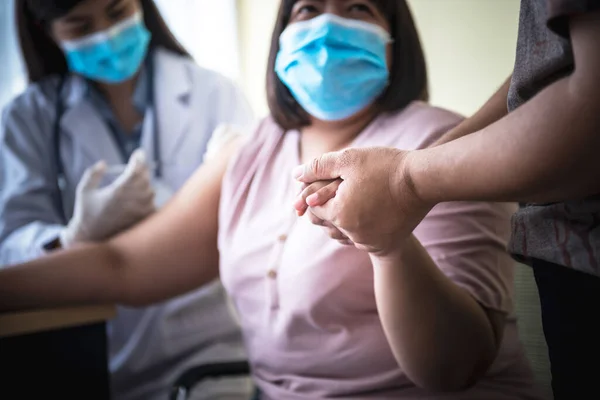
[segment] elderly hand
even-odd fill
[[[297,167],[294,172],[294,177],[308,186],[299,196],[294,205],[300,216],[308,210],[313,215],[310,220],[321,221],[320,225],[329,223],[358,247],[378,256],[384,256],[394,251],[398,244],[407,238],[433,206],[422,201],[416,194],[408,171],[409,161],[411,153],[391,148],[364,148],[360,149],[348,149],[338,152],[328,153],[307,164]]]
[[[309,184],[304,184],[302,190],[294,204],[295,207],[299,216],[306,214],[310,221],[314,224],[323,227],[329,236],[344,245],[354,245],[354,243],[343,233],[330,222],[317,217],[308,207],[306,201],[308,197],[324,203],[334,197],[338,188],[342,181],[341,179],[334,179],[336,180],[320,181]]]

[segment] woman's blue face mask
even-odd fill
[[[151,35],[143,24],[142,16],[139,12],[108,29],[76,40],[62,41],[61,43],[70,71],[95,81],[114,84],[122,82],[132,77],[139,69],[146,56]]]
[[[380,26],[367,22],[344,18],[331,14],[323,14],[310,20],[294,23],[288,26],[281,35],[279,40],[280,48],[275,65],[275,72],[301,106],[311,115],[322,120],[341,120],[349,117],[370,105],[387,87],[389,79],[386,52],[387,44],[392,41],[388,32]]]

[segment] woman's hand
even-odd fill
[[[340,230],[331,223],[316,216],[309,208],[310,205],[321,205],[334,198],[337,190],[342,181],[340,178],[334,180],[318,181],[311,184],[304,184],[301,192],[298,196],[294,204],[299,216],[306,214],[310,221],[315,225],[322,226],[330,237],[335,240],[344,245],[354,245],[354,243]]]

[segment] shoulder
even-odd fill
[[[58,76],[53,76],[36,83],[30,84],[25,90],[6,105],[2,112],[2,122],[0,132],[0,140],[5,143],[16,140],[29,142],[32,140],[40,141],[40,145],[45,142],[44,135],[40,135],[40,132],[50,131],[51,122],[55,114],[59,80]]]
[[[243,176],[253,173],[258,165],[266,161],[272,154],[280,139],[285,131],[275,122],[270,115],[259,120],[249,127],[243,136],[239,143],[239,150],[237,154],[230,163],[229,177],[232,178]]]
[[[426,147],[434,142],[438,139],[445,133],[463,121],[464,117],[454,112],[419,101],[410,104],[402,110],[394,113],[389,113],[382,117],[380,126],[382,130],[391,132],[389,136],[397,139],[396,146],[408,149],[417,149]]]
[[[5,107],[3,111],[4,115],[27,114],[33,112],[37,112],[42,109],[49,109],[56,104],[56,100],[58,95],[57,91],[59,83],[59,76],[51,76],[39,82],[29,84],[25,90],[10,101]]]
[[[258,159],[261,154],[270,152],[268,149],[274,146],[285,132],[274,120],[270,115],[269,115],[260,119],[248,128],[247,132],[240,151],[241,158],[246,158],[249,160]]]

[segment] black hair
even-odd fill
[[[66,60],[62,51],[51,37],[49,33],[49,24],[56,19],[68,14],[72,9],[84,0],[17,0],[16,17],[20,47],[30,83],[39,81],[48,76],[56,74],[63,75],[68,71]],[[166,24],[153,0],[139,0],[143,11],[145,25],[151,34],[150,48],[162,47],[175,53],[189,57],[189,54],[175,38]]]

